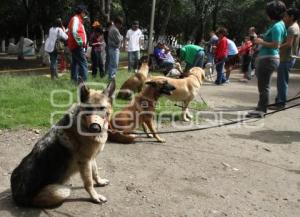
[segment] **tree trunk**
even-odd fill
[[[165,35],[166,33],[167,28],[171,15],[173,3],[173,1],[169,0],[168,3],[166,11],[166,16],[164,16],[163,22],[162,22],[160,30],[159,35]]]
[[[217,17],[219,9],[219,2],[220,2],[219,0],[215,0],[215,5],[212,15],[212,29],[215,30],[216,30],[217,22]]]
[[[101,14],[104,18],[105,23],[109,22],[110,21],[111,5],[112,1],[110,0],[100,0],[98,1]]]

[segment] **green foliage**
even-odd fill
[[[0,76],[0,100],[1,104],[0,109],[0,129],[8,128],[12,129],[19,128],[46,128],[50,127],[50,122],[51,114],[55,112],[61,112],[54,116],[55,121],[59,120],[64,112],[69,108],[69,95],[66,93],[55,94],[53,98],[55,103],[61,105],[67,105],[62,107],[58,107],[52,106],[50,98],[52,90],[63,90],[70,91],[72,98],[71,102],[77,102],[77,88],[71,83],[68,75],[64,75],[55,81],[51,81],[48,77],[42,76]],[[174,106],[174,102],[171,102],[166,99],[162,98],[157,107],[157,112],[160,113],[164,112],[169,114],[173,112],[179,113],[181,109]],[[117,87],[120,87],[127,78],[131,75],[125,70],[119,70],[117,78]],[[114,112],[119,111],[130,102],[117,99],[114,103]],[[107,78],[103,79],[98,78],[96,79],[90,79],[89,82],[96,82],[96,89],[101,86],[106,87]],[[192,107],[199,109],[207,108],[200,103],[192,103]]]
[[[209,31],[221,25],[229,28],[230,37],[240,39],[246,34],[249,26],[256,26],[259,32],[263,32],[268,24],[265,14],[264,7],[269,0],[167,0],[157,0],[156,9],[155,30],[156,36],[161,33],[170,34],[180,36],[182,40],[193,39],[199,40],[204,37],[208,37]],[[25,26],[29,23],[29,32],[31,38],[41,38],[41,28],[47,32],[52,22],[58,17],[62,17],[66,25],[72,13],[74,6],[79,3],[84,3],[89,7],[91,21],[98,17],[104,24],[108,14],[112,18],[119,15],[125,17],[125,29],[127,29],[134,20],[139,20],[142,27],[149,28],[152,0],[137,1],[135,0],[46,0],[28,0],[30,6],[26,7],[26,0],[0,0],[0,13],[1,17],[0,24],[0,28],[6,30],[0,32],[0,38],[17,37],[25,34]],[[300,0],[283,0],[288,7],[295,6],[300,8]],[[108,2],[111,1],[111,10],[106,6],[106,11],[101,10],[101,2]]]

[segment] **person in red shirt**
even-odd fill
[[[78,81],[79,76],[85,81],[87,80],[88,74],[88,64],[87,59],[85,54],[85,50],[87,46],[87,37],[83,22],[84,19],[88,14],[86,6],[82,5],[78,5],[75,10],[75,15],[72,17],[68,26],[68,47],[72,53],[71,76],[72,81],[76,84]]]
[[[252,43],[250,39],[250,36],[246,36],[244,39],[244,42],[240,48],[239,46],[239,56],[241,56],[242,60],[242,65],[241,70],[242,68],[242,73],[244,74],[244,78],[239,81],[243,82],[246,82],[251,79],[251,75],[248,73],[250,72],[249,68],[251,61],[251,57],[250,52],[252,47]]]
[[[228,40],[226,36],[227,36],[227,29],[223,27],[222,27],[218,29],[216,33],[219,39],[218,43],[215,50],[215,59],[217,75],[217,78],[215,82],[216,85],[220,85],[226,83],[227,81],[227,80],[224,73],[224,69],[225,61],[227,57],[228,51]]]

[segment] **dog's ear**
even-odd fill
[[[108,84],[107,88],[103,91],[103,95],[104,94],[110,98],[112,98],[112,94],[113,95],[116,88],[116,86],[115,79],[114,79]]]
[[[157,87],[157,83],[155,81],[149,80],[151,81],[147,81],[145,84],[149,85],[153,87]]]
[[[79,81],[79,88],[80,102],[84,103],[88,101],[89,95],[90,91],[89,93],[89,88],[86,86],[84,82],[81,78],[80,76]]]

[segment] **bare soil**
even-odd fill
[[[135,144],[127,145],[108,143],[97,159],[103,178],[107,178],[111,181],[110,185],[102,188],[97,188],[98,193],[105,195],[108,199],[107,203],[100,205],[91,203],[79,177],[75,176],[72,180],[73,189],[71,198],[59,207],[52,209],[41,209],[20,208],[15,206],[11,198],[9,181],[11,172],[21,160],[32,148],[37,139],[43,135],[31,130],[4,130],[0,132],[0,217],[31,216],[112,216],[145,217],[160,216],[171,217],[175,216],[190,217],[221,217],[225,216],[240,217],[300,217],[300,108],[296,107],[273,115],[257,122],[252,122],[242,126],[238,125],[194,132],[162,135],[168,142],[164,144],[156,143],[153,139],[139,138]],[[255,106],[258,97],[255,79],[248,83],[241,83],[237,81],[242,75],[235,73],[229,85],[223,86],[215,86],[209,83],[205,84],[201,90],[201,94],[212,108],[216,110],[233,109],[244,110]],[[291,75],[290,90],[290,97],[294,96],[300,89],[300,71]],[[232,112],[223,116],[227,119],[236,119],[236,114]],[[202,114],[207,123],[211,123],[212,115]],[[273,85],[272,90],[272,100],[277,90]],[[166,126],[162,130],[173,130],[173,128]]]

